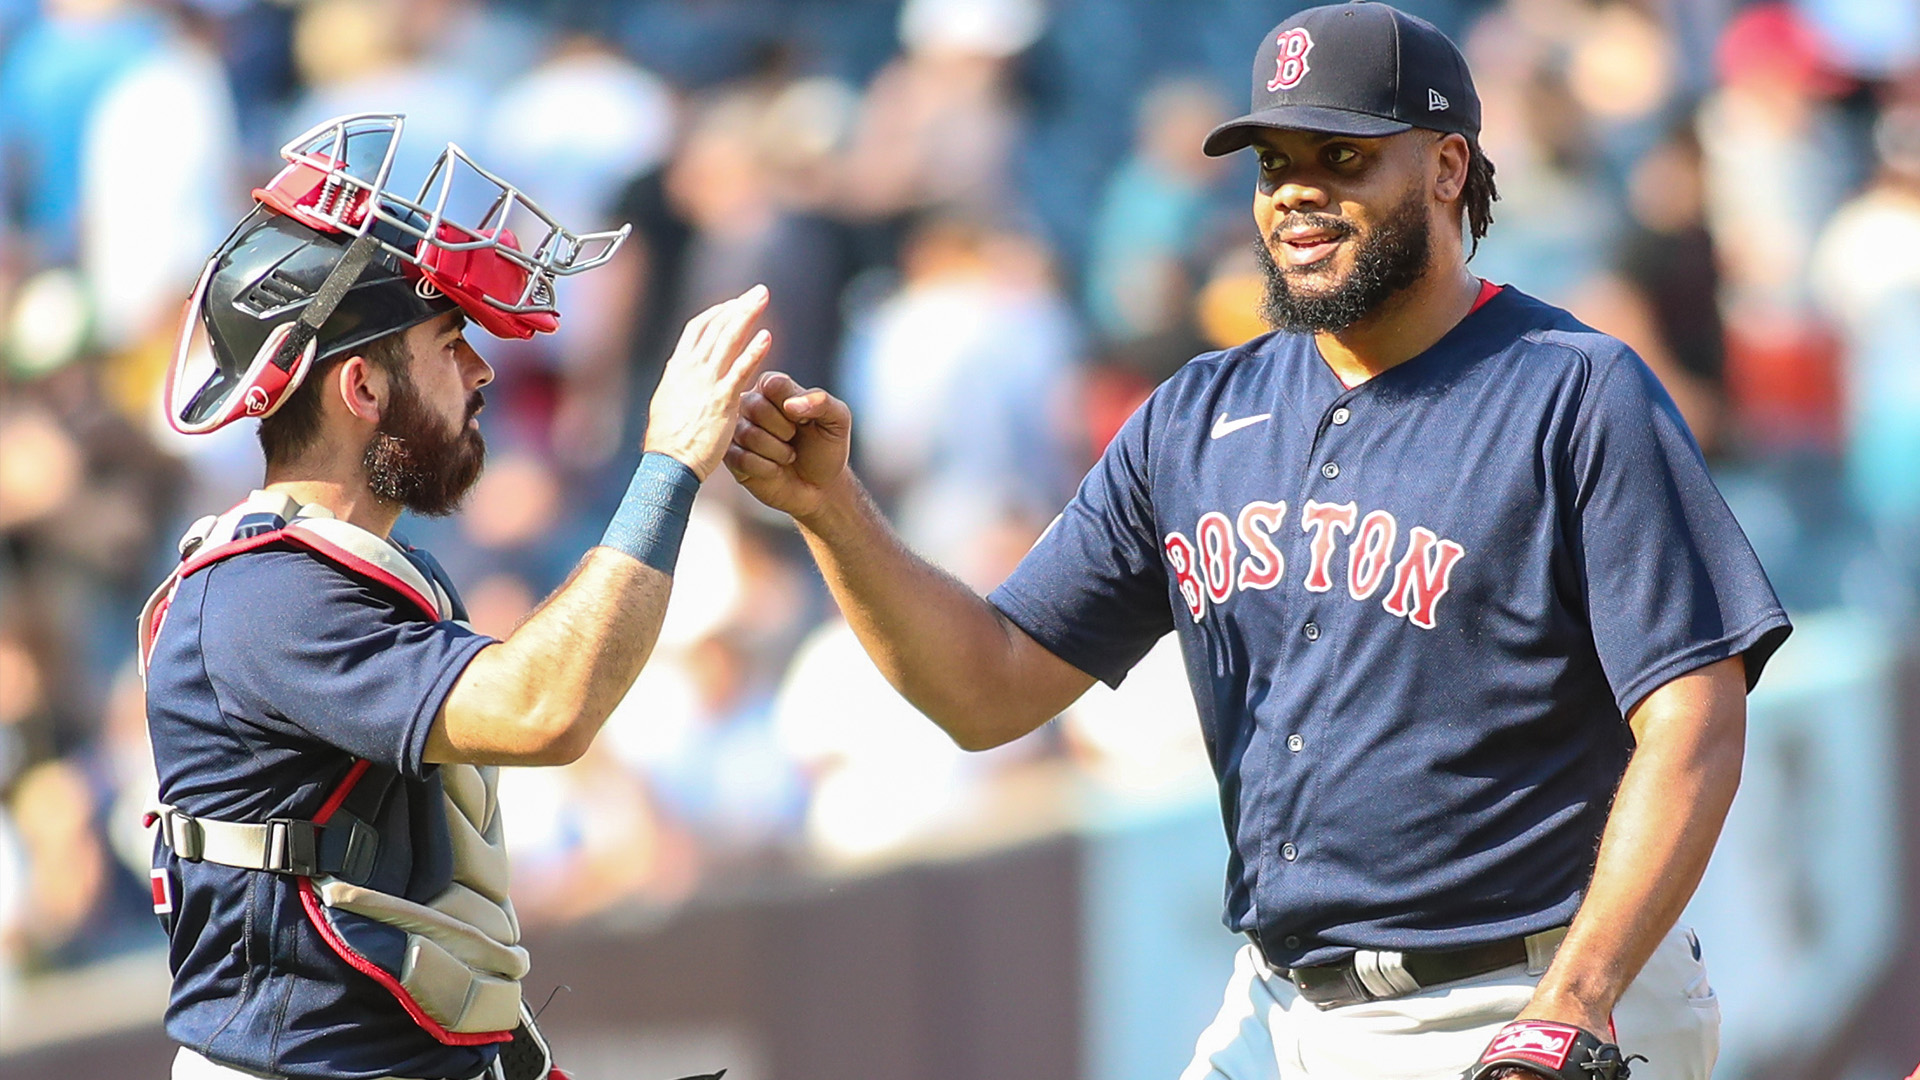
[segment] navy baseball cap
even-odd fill
[[[1451,40],[1430,23],[1381,2],[1356,1],[1307,9],[1280,23],[1265,37],[1254,62],[1251,112],[1214,128],[1202,143],[1206,155],[1219,156],[1247,147],[1258,129],[1301,130],[1358,137],[1379,137],[1401,133],[1415,127],[1478,138],[1482,112],[1464,56]]]

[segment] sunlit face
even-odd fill
[[[438,516],[453,512],[479,477],[485,461],[485,442],[476,419],[485,402],[480,389],[493,379],[493,371],[464,338],[466,317],[456,310],[405,331],[403,339],[411,358],[405,370],[389,381],[389,397],[378,428],[363,457],[370,489],[377,495],[422,515]]]
[[[1358,138],[1299,131],[1262,130],[1253,139],[1260,170],[1252,208],[1263,242],[1257,247],[1268,276],[1263,315],[1276,327],[1304,331],[1338,331],[1360,320],[1389,297],[1418,281],[1430,262],[1433,221],[1430,197],[1438,136],[1418,130],[1381,138]]]
[[[477,414],[484,403],[479,390],[493,380],[494,371],[466,339],[467,315],[455,309],[405,331],[405,340],[412,358],[408,376],[422,400],[447,421],[450,428],[478,430]]]

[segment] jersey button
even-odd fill
[[[1304,743],[1303,737],[1296,733],[1288,736],[1286,740],[1286,745],[1289,751],[1295,753],[1299,753],[1303,749]]]
[[[1297,857],[1298,851],[1295,845],[1288,841],[1281,846],[1281,854],[1283,859],[1287,861],[1294,861]]]
[[[1321,468],[1321,473],[1325,478],[1330,480],[1337,478],[1340,472],[1339,466],[1335,463],[1330,461],[1324,464]]]
[[[1334,410],[1331,416],[1331,422],[1335,425],[1343,425],[1347,423],[1351,417],[1350,410],[1345,407],[1339,407]]]
[[[1300,947],[1301,939],[1296,935],[1287,935],[1283,940],[1283,945],[1289,949],[1296,949]]]
[[[1303,628],[1304,636],[1310,641],[1317,641],[1320,636],[1320,629],[1315,622],[1307,622]]]

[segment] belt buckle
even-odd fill
[[[1286,969],[1283,973],[1305,999],[1322,1011],[1377,1000],[1377,995],[1372,994],[1359,978],[1350,962],[1311,968]],[[1321,978],[1309,973],[1317,973]]]
[[[1351,961],[1355,977],[1375,999],[1400,997],[1416,993],[1424,987],[1404,967],[1404,953],[1399,951],[1362,949],[1356,951]]]

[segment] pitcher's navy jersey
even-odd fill
[[[1580,904],[1610,801],[1631,749],[1624,712],[1665,682],[1708,663],[1743,653],[1750,684],[1790,629],[1785,614],[1669,397],[1629,348],[1509,287],[1478,308],[1428,351],[1350,390],[1339,382],[1308,335],[1279,333],[1192,361],[1155,392],[1122,429],[1060,518],[990,600],[1018,626],[1070,664],[1115,685],[1169,628],[1178,631],[1232,841],[1225,919],[1233,930],[1255,930],[1275,964],[1332,963],[1354,948],[1442,949],[1527,934],[1567,923]]]
[[[162,801],[189,814],[230,821],[312,818],[357,757],[399,771],[376,827],[382,837],[369,887],[401,895],[438,895],[452,877],[438,769],[422,762],[428,727],[468,661],[491,640],[451,622],[424,622],[403,598],[306,551],[268,547],[217,562],[182,580],[157,637],[148,669],[148,714]],[[169,1037],[210,1057],[251,1070],[317,1080],[376,1077],[467,1078],[479,1073],[496,1054],[494,1046],[443,1046],[413,1021],[391,994],[331,950],[304,913],[294,877],[174,858],[164,855],[180,882],[169,953],[175,980],[165,1022]]]

